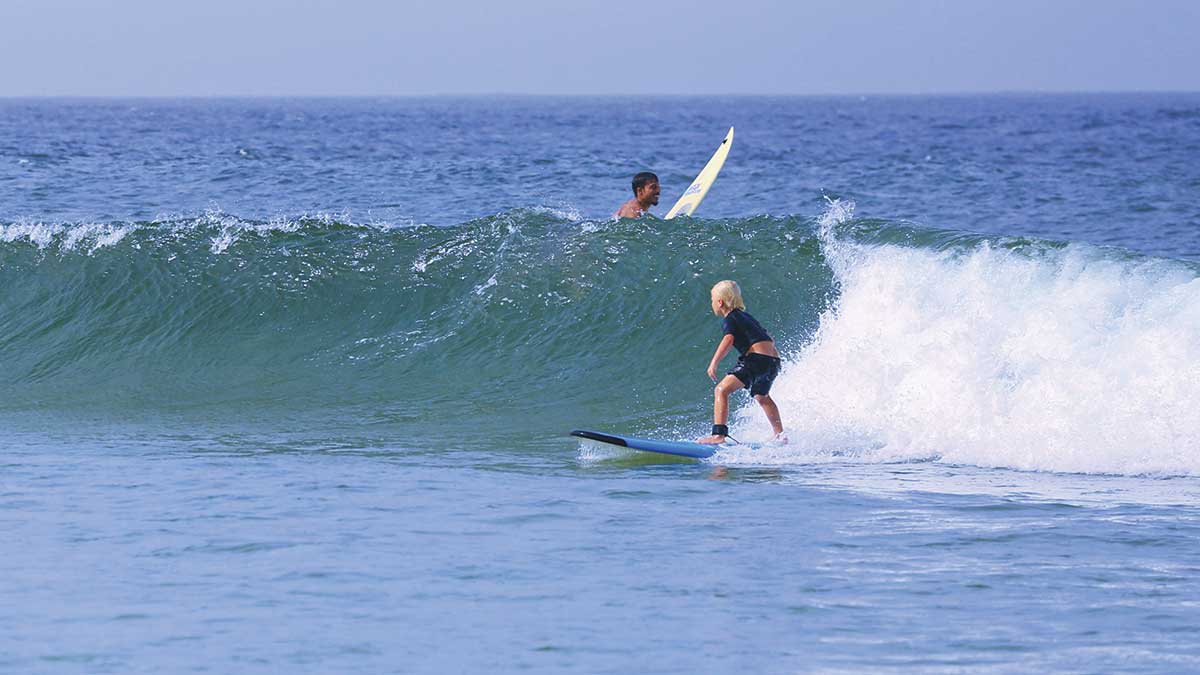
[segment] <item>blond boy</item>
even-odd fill
[[[712,434],[697,441],[706,444],[721,444],[728,435],[728,397],[736,390],[746,388],[763,409],[777,438],[781,437],[783,428],[778,407],[768,393],[780,369],[781,362],[772,338],[755,318],[745,311],[745,304],[738,284],[731,280],[723,280],[714,285],[710,294],[713,313],[723,318],[723,336],[717,347],[706,372],[716,384],[714,392],[714,409]],[[740,352],[736,366],[718,382],[716,376],[718,365],[732,347]]]

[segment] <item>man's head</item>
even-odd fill
[[[639,203],[650,206],[657,205],[660,191],[659,180],[655,173],[649,172],[641,172],[634,176],[632,182],[632,186],[635,198]]]

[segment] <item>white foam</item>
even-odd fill
[[[472,291],[477,295],[482,295],[490,288],[495,287],[498,283],[496,274],[493,274],[488,280],[483,283],[476,286]]]
[[[0,241],[13,242],[22,239],[26,239],[42,250],[51,244],[56,236],[60,234],[64,229],[62,225],[40,223],[42,222],[21,221],[9,224],[0,224]]]
[[[336,217],[328,214],[318,214],[314,216],[303,216],[294,219],[281,217],[274,218],[264,223],[248,222],[224,213],[218,209],[206,211],[203,217],[195,221],[193,225],[218,229],[217,234],[210,238],[211,243],[210,251],[215,254],[221,254],[238,241],[243,234],[250,233],[261,235],[277,232],[289,233],[298,231],[305,219],[315,219],[326,225],[335,222]]]
[[[293,216],[277,216],[264,222],[245,221],[214,206],[199,216],[161,214],[148,224],[75,222],[77,223],[48,223],[26,219],[0,225],[0,242],[12,242],[24,239],[41,249],[58,248],[61,252],[78,251],[91,254],[103,248],[113,246],[138,229],[146,229],[164,232],[170,237],[177,238],[190,235],[198,230],[214,232],[209,236],[210,250],[213,254],[222,254],[247,234],[263,236],[273,233],[294,233],[310,222],[325,226],[337,224],[353,227],[383,230],[392,226],[381,224],[364,225],[352,222],[348,213],[318,213]]]
[[[558,205],[546,205],[530,207],[529,211],[540,214],[548,215],[557,219],[573,222],[580,222],[585,218],[576,206],[564,202]]]
[[[583,463],[598,463],[632,455],[635,451],[625,448],[583,439],[579,443],[578,460]]]
[[[31,221],[19,221],[9,224],[0,224],[0,241],[9,242],[25,239],[44,250],[57,243],[61,251],[80,250],[90,254],[101,248],[115,245],[136,228],[131,224],[98,224],[94,223],[62,224],[49,224]]]
[[[793,443],[785,452],[772,451],[774,460],[808,461],[835,451],[876,461],[933,458],[946,462],[1036,470],[1130,474],[1200,474],[1200,278],[1184,264],[1158,260],[1118,260],[1098,249],[1078,245],[1029,255],[983,245],[967,251],[941,252],[887,245],[857,246],[829,238],[826,250],[841,290],[835,306],[821,317],[819,329],[804,350],[788,359],[773,391]],[[766,435],[767,426],[757,405],[740,405],[737,430],[752,440]],[[830,227],[849,215],[843,205],[830,219]]]

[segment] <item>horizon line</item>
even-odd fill
[[[1051,89],[998,89],[994,90],[942,90],[923,92],[869,92],[815,93],[762,93],[740,92],[712,93],[549,93],[523,92],[434,92],[405,94],[391,93],[280,93],[258,94],[235,93],[169,94],[0,94],[0,100],[35,99],[90,99],[103,100],[126,99],[412,99],[459,98],[700,98],[880,98],[1004,96],[1121,95],[1200,95],[1200,90],[1176,89],[1099,89],[1095,90]]]

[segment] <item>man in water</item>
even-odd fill
[[[623,204],[613,216],[619,218],[638,218],[647,212],[649,208],[658,204],[660,191],[659,180],[655,174],[650,172],[641,172],[633,177],[632,184],[634,198]]]

